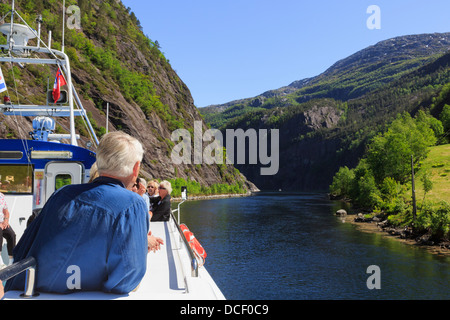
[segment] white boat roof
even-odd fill
[[[32,300],[120,300],[124,299],[139,300],[223,300],[225,298],[207,271],[204,266],[198,268],[198,277],[191,276],[191,260],[185,247],[182,241],[180,245],[179,233],[173,222],[151,222],[151,228],[152,234],[163,239],[164,244],[159,251],[149,253],[147,259],[147,270],[137,290],[125,295],[120,295],[97,292],[80,292],[69,294],[57,294],[39,293],[38,297],[28,298]],[[4,300],[26,299],[21,297],[22,291],[10,291],[5,293]]]

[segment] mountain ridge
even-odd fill
[[[300,95],[298,102],[305,102],[312,98],[327,97],[345,100],[349,98],[355,98],[367,92],[361,88],[345,86],[345,83],[335,89],[333,95],[321,96],[319,90],[325,90],[323,86],[334,84],[338,81],[343,82],[348,81],[345,74],[359,67],[366,66],[361,72],[359,86],[370,88],[374,85],[363,78],[391,64],[398,64],[396,69],[388,68],[384,77],[387,84],[390,80],[389,75],[393,70],[397,72],[419,67],[431,57],[450,50],[450,32],[445,33],[437,33],[401,36],[381,41],[356,52],[349,56],[334,63],[322,73],[316,76],[294,81],[288,85],[280,88],[266,91],[254,97],[234,100],[223,104],[212,105],[199,109],[206,121],[214,127],[219,127],[225,123],[220,123],[215,120],[215,115],[222,113],[228,109],[239,105],[243,105],[255,108],[268,108],[272,106],[263,104],[270,98],[280,98],[294,94]],[[327,81],[321,88],[318,84],[322,81]],[[406,66],[401,64],[410,61]]]
[[[238,169],[242,172],[261,189],[275,190],[279,189],[304,191],[308,190],[327,191],[335,172],[342,166],[354,167],[364,152],[367,142],[385,127],[388,122],[393,120],[398,113],[407,112],[414,114],[421,108],[437,115],[442,108],[442,103],[438,106],[433,105],[433,101],[439,94],[444,85],[450,82],[450,54],[449,47],[450,33],[406,36],[386,40],[365,49],[335,63],[319,76],[290,83],[297,88],[287,95],[285,87],[274,91],[269,91],[260,96],[240,100],[235,104],[230,103],[226,108],[219,106],[220,112],[214,113],[214,108],[199,110],[212,127],[216,127],[223,131],[229,128],[241,128],[245,130],[251,128],[280,129],[280,169],[278,174],[270,179],[263,179],[257,175],[258,167],[248,165],[237,165]],[[389,47],[399,49],[385,55],[384,51]],[[362,62],[364,55],[367,62]]]

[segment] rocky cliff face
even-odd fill
[[[136,137],[143,143],[145,150],[142,173],[146,178],[172,179],[179,177],[188,180],[194,180],[206,186],[218,183],[233,183],[240,181],[249,188],[254,187],[245,177],[235,171],[234,167],[228,165],[225,170],[215,165],[174,164],[170,157],[172,148],[175,144],[171,139],[171,133],[176,129],[181,128],[192,130],[195,121],[202,121],[189,90],[164,57],[157,46],[144,36],[134,15],[127,10],[120,1],[98,1],[86,0],[78,2],[84,14],[82,21],[82,30],[67,30],[66,39],[66,52],[71,56],[73,80],[84,106],[91,115],[92,122],[96,128],[106,127],[106,106],[109,102],[109,131],[122,130]],[[128,84],[123,84],[112,74],[124,70],[148,82],[148,88],[142,88],[142,95],[151,92],[153,105],[149,105],[147,100],[140,104],[140,95],[127,94]],[[28,138],[28,132],[32,130],[31,119],[10,118],[0,115],[0,121],[4,124],[0,129],[1,137],[15,137]],[[25,68],[20,73],[19,93],[28,97],[42,94],[42,86],[36,86],[37,79],[35,71]],[[44,1],[36,1],[32,10],[47,9],[55,13],[55,17],[62,12],[61,4],[50,4]],[[30,10],[28,2],[24,1],[16,1],[16,10]],[[57,119],[61,130],[65,131],[68,127],[67,120]],[[52,26],[44,22],[42,34],[46,34]],[[56,70],[41,70],[53,79]],[[3,72],[7,74],[12,70],[9,65],[2,65]],[[14,86],[12,77],[6,77],[10,88]],[[60,39],[55,31],[54,43],[58,46]],[[88,140],[84,135],[79,143],[84,146]],[[11,93],[13,104],[17,99]],[[83,133],[82,126],[76,126]]]
[[[336,108],[336,102],[330,98],[320,101],[311,101],[308,110],[297,110],[275,125],[279,132],[279,171],[273,176],[261,176],[259,166],[247,164],[242,165],[236,164],[236,166],[241,172],[245,172],[246,177],[262,190],[277,190],[316,191],[325,191],[330,183],[330,179],[343,163],[356,165],[355,154],[360,154],[361,149],[351,153],[345,153],[337,157],[337,152],[342,146],[341,137],[335,137],[328,139],[323,139],[322,130],[331,131],[335,130],[343,113]],[[289,112],[281,108],[265,114],[260,120],[250,124],[259,128],[268,128],[275,126],[270,120],[273,116],[280,117]],[[247,118],[235,125],[246,128]]]

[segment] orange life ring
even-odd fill
[[[194,235],[185,224],[181,224],[180,227],[191,248],[193,251],[200,265],[203,265],[207,256],[207,254],[205,250],[201,245],[200,243]]]

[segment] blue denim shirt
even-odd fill
[[[14,260],[18,261],[32,255],[37,261],[36,290],[42,292],[68,293],[78,289],[84,291],[100,291],[123,294],[129,292],[136,288],[145,274],[148,248],[147,235],[149,228],[148,212],[145,201],[136,193],[125,189],[120,181],[105,177],[99,177],[93,183],[87,184],[65,186],[54,193],[38,216],[29,226],[14,250]],[[24,290],[24,276],[18,276],[7,282],[6,290]]]

